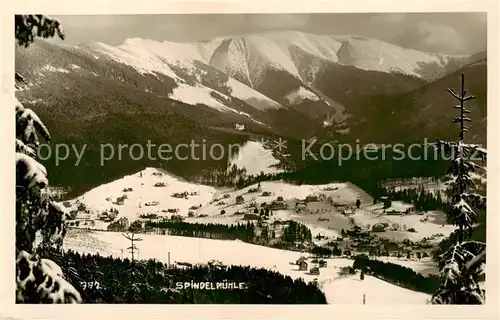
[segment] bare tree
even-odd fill
[[[131,253],[131,257],[132,261],[134,261],[135,255],[134,253],[138,250],[135,244],[135,242],[142,241],[143,239],[138,237],[136,233],[140,230],[140,226],[136,223],[132,223],[130,227],[128,232],[123,234],[122,235],[131,242],[131,246],[127,248]]]
[[[127,239],[131,241],[131,246],[127,248],[131,253],[131,258],[133,262],[134,260],[134,254],[136,250],[138,250],[135,244],[135,242],[141,241],[144,239],[138,238],[137,238],[135,233],[134,233],[128,232],[130,233],[122,234],[126,239]]]

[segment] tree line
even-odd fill
[[[307,242],[312,242],[312,234],[310,229],[304,225],[301,224],[294,221],[290,221],[288,225],[284,228],[282,236],[282,240],[286,243],[293,243],[298,242],[302,243]]]
[[[326,297],[315,285],[272,271],[244,266],[222,266],[196,265],[191,268],[172,268],[161,262],[153,260],[132,261],[128,259],[118,259],[96,255],[84,254],[68,251],[63,254],[53,251],[51,257],[63,270],[70,283],[81,292],[84,303],[150,303],[173,304],[326,304]],[[249,284],[245,289],[218,289],[214,290],[184,289],[176,288],[176,282],[221,282],[226,281]]]
[[[428,211],[437,210],[448,211],[449,207],[448,201],[444,200],[440,190],[438,190],[434,193],[430,191],[426,191],[423,186],[416,188],[405,188],[397,191],[395,187],[389,187],[380,186],[378,194],[382,196],[387,196],[391,200],[401,201],[413,204],[416,211]]]
[[[210,223],[191,223],[180,221],[164,221],[158,222],[148,221],[145,225],[146,230],[156,229],[161,233],[168,235],[203,238],[229,240],[239,240],[247,242],[251,242],[254,240],[256,228],[254,224],[250,222],[243,224],[239,223],[235,225],[229,225]]]
[[[441,278],[437,275],[424,276],[409,268],[388,262],[370,259],[367,255],[363,255],[356,256],[353,264],[353,268],[363,271],[366,274],[370,274],[383,280],[405,288],[425,293],[432,294],[438,289],[441,283]]]
[[[255,243],[267,245],[270,241],[276,237],[276,232],[268,226],[257,227],[254,223],[250,222],[230,225],[211,223],[192,223],[181,221],[146,221],[144,231],[153,231],[157,233],[168,235],[214,239],[229,240],[239,240],[250,243]],[[288,221],[279,239],[284,244],[288,245],[298,243],[308,243],[312,242],[312,234],[310,229],[305,225],[292,221]]]

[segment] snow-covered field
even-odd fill
[[[271,99],[263,94],[232,78],[229,78],[227,85],[232,89],[232,95],[246,102],[250,105],[260,110],[262,109],[265,110],[269,108],[273,109],[277,109],[282,107],[279,103]]]
[[[388,262],[406,267],[424,275],[433,274],[438,274],[439,272],[436,262],[432,260],[432,258],[413,259],[409,259],[393,257],[376,257],[376,259],[384,262]]]
[[[240,169],[246,169],[247,174],[256,176],[263,172],[267,174],[277,173],[283,171],[274,166],[281,162],[273,156],[271,149],[266,149],[261,142],[253,141],[247,141],[239,150],[238,154],[234,155],[229,164],[230,168],[233,164]]]
[[[430,297],[430,295],[405,289],[388,283],[372,276],[366,276],[363,281],[359,280],[359,276],[355,275],[335,280],[328,280],[323,284],[323,288],[328,304],[362,304],[363,295],[365,295],[365,305],[372,305],[389,304],[394,305],[426,304]]]
[[[85,204],[86,208],[91,211],[91,217],[94,217],[99,213],[115,208],[119,211],[118,217],[125,217],[131,221],[136,220],[140,214],[157,213],[166,214],[166,210],[171,209],[178,209],[180,214],[187,216],[190,207],[209,203],[212,199],[219,191],[215,187],[207,186],[188,182],[155,168],[148,168],[135,174],[126,176],[107,184],[102,185],[91,190],[79,197],[69,202],[72,204],[72,209],[76,209],[78,202]],[[114,203],[118,197],[122,197],[123,195],[127,196],[122,205]],[[172,194],[187,192],[186,198],[180,198],[172,197]],[[123,191],[127,188],[132,188],[132,191]],[[156,186],[154,185],[164,183],[164,186]],[[155,201],[158,203],[153,205]]]
[[[299,252],[287,251],[249,244],[239,241],[229,241],[158,235],[141,235],[142,241],[137,243],[139,259],[155,259],[160,261],[167,262],[168,252],[170,252],[170,262],[206,263],[213,259],[221,261],[224,265],[238,265],[269,269],[294,278],[302,278],[306,281],[311,281],[316,278],[327,298],[328,304],[362,304],[363,294],[366,298],[366,304],[416,304],[423,305],[429,299],[429,295],[405,289],[377,279],[367,275],[363,281],[359,281],[359,275],[340,278],[339,273],[341,267],[352,266],[352,260],[344,259],[327,259],[327,268],[321,268],[319,276],[311,275],[304,271],[298,271],[298,266],[290,264],[305,254]],[[110,232],[91,232],[73,229],[69,231],[65,238],[64,249],[69,249],[82,253],[98,253],[103,256],[112,256],[118,258],[127,256],[127,247],[131,244],[120,233]]]
[[[200,84],[195,85],[197,86],[192,86],[184,84],[179,84],[173,91],[173,92],[170,96],[170,98],[192,105],[194,105],[202,103],[210,107],[222,112],[230,112],[234,109],[229,108],[215,98],[211,96],[211,93],[215,91],[204,86]]]
[[[398,224],[399,231],[392,231],[388,230],[377,233],[379,236],[391,238],[397,240],[401,240],[408,239],[414,241],[419,241],[425,237],[429,238],[440,233],[443,236],[435,237],[433,241],[438,242],[455,230],[453,225],[446,224],[445,219],[445,214],[438,211],[427,212],[422,215],[415,214],[397,215],[388,215],[380,213],[382,204],[366,206],[358,210],[351,216],[359,227],[365,228],[370,227],[377,223],[388,223],[390,229],[394,224]],[[415,229],[417,232],[406,232],[411,228]]]
[[[320,99],[315,94],[305,88],[301,86],[300,88],[295,91],[289,94],[285,97],[291,105],[292,104],[296,104],[301,102],[306,99],[308,99],[313,101],[317,101]]]

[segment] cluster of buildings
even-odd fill
[[[310,269],[309,268],[309,273],[312,275],[319,275],[320,273],[320,268],[324,268],[327,267],[327,261],[322,259],[314,259],[311,261],[312,265]],[[305,257],[301,257],[296,261],[296,265],[300,266],[299,267],[299,271],[307,271],[309,267],[309,265],[306,258]]]

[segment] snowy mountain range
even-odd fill
[[[416,87],[426,81],[434,80],[468,63],[470,57],[426,53],[394,45],[377,40],[353,36],[337,36],[308,34],[294,31],[276,31],[264,33],[219,37],[209,41],[188,43],[162,42],[137,38],[127,39],[119,46],[111,46],[101,43],[92,43],[79,46],[62,46],[41,42],[29,49],[18,49],[16,61],[19,71],[29,74],[30,87],[44,86],[48,77],[60,76],[65,77],[77,76],[111,77],[101,69],[122,69],[110,76],[122,82],[128,82],[147,93],[192,105],[200,105],[252,122],[261,127],[272,127],[272,121],[260,112],[285,108],[296,109],[315,118],[332,112],[340,122],[346,117],[345,102],[381,91],[385,93],[405,91]],[[344,82],[356,81],[356,88],[349,88],[340,92],[332,92],[325,83],[330,81],[330,73],[336,73]],[[33,101],[43,100],[36,92]]]
[[[438,54],[431,54],[400,47],[374,39],[352,36],[334,36],[309,34],[293,31],[275,31],[273,32],[220,37],[207,42],[181,43],[152,41],[139,38],[128,39],[115,48],[98,42],[87,47],[106,54],[116,60],[128,64],[144,72],[163,73],[174,78],[178,77],[168,65],[183,66],[192,70],[195,60],[210,65],[220,70],[253,88],[257,88],[263,81],[267,69],[284,70],[306,84],[312,84],[318,73],[322,62],[331,62],[370,71],[395,72],[431,80],[443,75],[450,66],[467,60],[469,56],[454,56]],[[425,66],[434,66],[434,73],[425,70]]]

